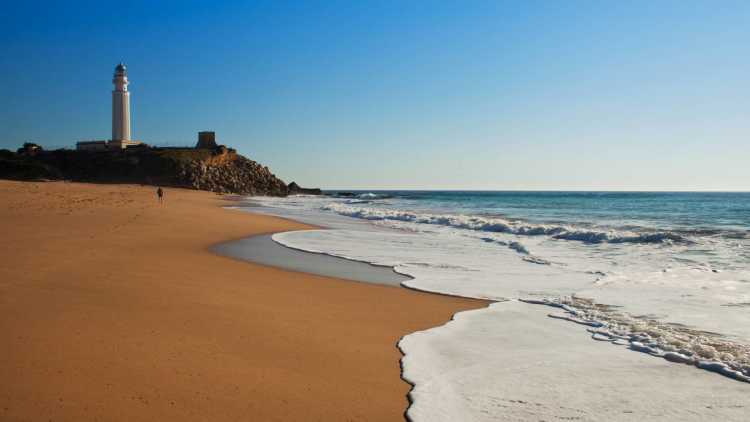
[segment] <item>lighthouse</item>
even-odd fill
[[[115,151],[141,145],[145,145],[138,141],[131,140],[130,115],[130,94],[128,90],[127,68],[122,62],[115,67],[113,80],[114,88],[112,92],[112,136],[109,141],[101,140],[81,141],[77,142],[76,146],[77,150],[94,151]]]
[[[130,94],[128,90],[127,68],[122,62],[116,66],[113,80],[114,88],[112,92],[112,141],[126,144],[131,140],[130,123]]]

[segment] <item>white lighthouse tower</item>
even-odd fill
[[[126,144],[131,140],[130,123],[130,94],[127,89],[128,85],[127,70],[126,66],[122,62],[116,66],[113,80],[114,88],[112,92],[112,141]]]
[[[141,142],[131,140],[130,119],[130,94],[127,89],[129,82],[127,76],[127,68],[122,62],[116,66],[113,79],[114,89],[112,92],[112,139],[108,142],[103,140],[81,141],[77,142],[77,150],[100,151],[123,149],[141,144]]]

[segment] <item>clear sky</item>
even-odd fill
[[[219,141],[268,166],[285,181],[326,188],[527,189],[705,189],[750,190],[750,1],[557,1],[520,1],[512,2],[403,2],[156,2],[16,2],[4,4],[0,19],[0,148],[15,148],[28,139],[50,147],[73,146],[76,141],[111,137],[111,82],[114,65],[123,60],[129,68],[133,138],[157,145],[193,145],[200,130],[215,130]]]

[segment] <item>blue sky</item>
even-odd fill
[[[114,66],[122,59],[129,67],[133,137],[155,145],[194,144],[199,130],[215,130],[219,141],[266,165],[285,181],[326,188],[733,190],[750,190],[750,1],[674,2],[528,1],[456,2],[178,2],[8,4],[0,16],[0,85],[0,148],[15,148],[28,139],[50,147],[73,146],[76,140],[109,138],[111,131],[111,79]]]

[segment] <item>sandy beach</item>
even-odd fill
[[[213,193],[167,189],[165,205],[158,205],[152,187],[63,183],[28,183],[0,181],[0,231],[3,237],[0,254],[0,328],[5,338],[0,349],[0,419],[4,421],[39,420],[402,420],[410,386],[400,379],[399,352],[395,344],[403,335],[445,323],[455,312],[486,306],[486,302],[419,293],[402,288],[354,282],[281,270],[234,260],[211,253],[208,248],[217,243],[263,233],[302,229],[307,226],[282,219],[222,209],[227,202]]]
[[[452,3],[330,2],[307,2],[143,2],[113,5],[106,2],[9,2],[3,9],[3,44],[0,161],[0,421],[102,421],[701,422],[750,422],[750,129],[748,118],[750,2],[606,2],[490,2]]]

